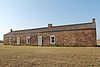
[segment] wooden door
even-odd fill
[[[42,40],[42,36],[38,36],[38,46],[42,46],[43,45]]]
[[[20,37],[17,37],[17,45],[20,45],[20,39],[21,41]]]

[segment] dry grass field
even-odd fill
[[[97,40],[97,44],[100,44],[100,40]]]
[[[28,46],[0,46],[0,67],[100,67],[100,47],[44,47]]]

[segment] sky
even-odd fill
[[[27,29],[43,27],[47,27],[48,23],[52,23],[54,26],[61,25],[76,24],[81,23],[85,23],[90,22],[92,18],[96,18],[96,27],[97,35],[97,39],[100,39],[100,30],[99,32],[100,26],[100,0],[0,0],[0,40],[3,40],[3,35],[11,31],[10,30],[10,29],[17,30]]]

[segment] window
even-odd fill
[[[50,37],[50,44],[55,44],[55,37],[56,36],[52,35]]]
[[[28,44],[32,43],[30,41],[30,37],[29,35],[26,39],[26,43]]]
[[[51,37],[52,41],[53,43],[54,41],[54,37]]]

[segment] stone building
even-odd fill
[[[86,47],[84,46],[88,47],[92,47],[96,46],[96,26],[95,19],[92,19],[92,21],[88,23],[77,24],[67,25],[56,26],[52,26],[52,24],[48,24],[48,27],[38,28],[32,29],[20,30],[14,31],[11,29],[12,30],[8,33],[4,35],[4,44],[7,45],[26,45],[41,46],[70,46],[74,47],[75,46]]]

